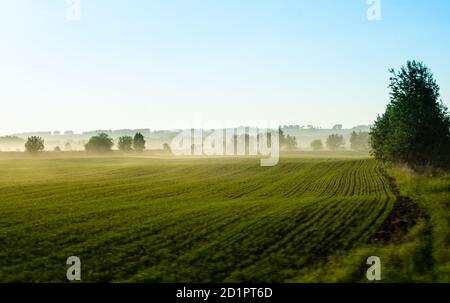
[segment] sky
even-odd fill
[[[366,13],[373,5],[361,0],[80,0],[80,19],[73,20],[71,0],[0,0],[0,135],[31,131],[50,131],[139,128],[167,129],[182,125],[188,127],[199,113],[204,121],[278,121],[282,124],[312,125],[330,127],[339,123],[347,127],[372,123],[378,114],[382,113],[389,100],[388,81],[390,68],[399,68],[410,59],[422,61],[431,68],[439,85],[444,103],[450,105],[450,0],[381,0],[380,20],[369,20]]]

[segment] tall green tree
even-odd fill
[[[132,151],[133,139],[131,136],[123,136],[119,138],[118,142],[118,146],[119,150],[124,152],[128,152]]]
[[[390,90],[390,102],[387,106],[385,113],[378,117],[371,130],[370,137],[372,152],[375,158],[383,162],[395,164],[405,164],[416,170],[424,166],[445,167],[450,166],[450,116],[447,109],[441,100],[439,88],[430,69],[421,62],[409,61],[398,72],[392,69],[389,86]]]
[[[142,134],[138,132],[139,133],[136,133],[133,139],[133,147],[135,151],[142,152],[144,149],[145,151],[145,146],[146,142],[143,135]]]
[[[44,144],[44,140],[40,137],[36,136],[32,136],[28,138],[25,144],[25,150],[30,153],[37,153],[44,150],[45,146]]]
[[[88,142],[85,146],[86,151],[89,152],[95,152],[99,153],[110,152],[114,144],[113,139],[108,136],[108,135],[104,133],[101,133],[97,135],[90,138]]]
[[[329,149],[333,151],[340,149],[344,144],[344,140],[342,135],[334,134],[330,134],[332,135],[329,135],[326,141],[326,144]]]

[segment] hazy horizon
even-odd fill
[[[161,132],[165,131],[172,132],[176,132],[187,129],[192,129],[192,127],[185,127],[181,128],[156,129],[144,128],[133,128],[111,129],[106,128],[94,129],[87,129],[78,131],[67,129],[62,130],[58,129],[50,130],[36,130],[20,132],[10,133],[6,133],[4,134],[0,132],[0,136],[11,136],[25,134],[29,134],[50,133],[55,136],[55,132],[59,132],[61,136],[64,135],[64,132],[67,131],[73,132],[74,135],[80,135],[88,133],[99,132],[103,131],[108,132],[133,131],[144,130],[148,130],[151,132]],[[299,124],[283,125],[279,127],[300,126],[302,130],[307,131],[315,131],[319,130],[328,131],[334,129],[331,127],[322,127],[319,125],[313,125],[314,129],[309,129],[307,125]],[[372,126],[368,124],[366,125],[356,125],[343,128],[339,130],[346,131],[363,127],[368,127]],[[259,128],[254,125],[235,125],[237,126],[227,128],[239,128],[244,127],[255,128]],[[205,130],[217,129],[221,128],[213,128],[206,127],[197,129],[201,129]]]
[[[277,120],[281,125],[298,124],[330,128],[335,124],[343,124],[344,128],[372,124],[377,115],[383,112],[389,100],[388,90],[389,68],[398,69],[410,59],[422,61],[431,68],[441,89],[442,100],[448,107],[450,92],[450,57],[442,55],[450,53],[449,21],[446,15],[450,8],[450,2],[443,0],[433,1],[381,0],[381,21],[368,21],[366,0],[338,1],[222,1],[212,2],[195,0],[133,1],[81,0],[80,21],[67,21],[68,3],[64,0],[42,1],[0,1],[0,33],[2,37],[0,63],[2,112],[0,135],[40,131],[71,130],[77,132],[100,129],[171,129],[177,120],[193,120],[196,112],[201,112],[205,120],[240,121]]]

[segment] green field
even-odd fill
[[[43,157],[30,158],[18,157],[0,159],[0,281],[66,282],[66,258],[73,255],[81,257],[83,281],[158,282],[229,282],[364,281],[367,256],[380,255],[383,263],[383,278],[387,281],[447,280],[449,271],[449,214],[449,177],[437,179],[439,184],[433,191],[442,204],[440,212],[434,209],[433,202],[423,201],[424,193],[410,186],[418,180],[407,180],[404,173],[391,171],[400,181],[401,190],[409,191],[428,213],[430,218],[421,219],[402,239],[374,241],[390,215],[397,200],[391,185],[383,174],[383,168],[372,159],[362,157],[296,156],[283,157],[276,167],[259,167],[259,159],[243,158],[172,159],[165,157],[87,157],[73,155],[59,158]]]

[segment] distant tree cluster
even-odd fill
[[[305,126],[295,125],[284,125],[283,124],[282,129],[295,130],[303,129],[304,127]]]
[[[342,135],[334,134],[330,134],[332,135],[329,135],[326,141],[326,145],[330,150],[335,151],[343,147],[345,143]]]
[[[4,137],[0,137],[0,143],[4,143],[8,144],[13,143],[23,143],[24,140],[16,136],[2,136]]]
[[[134,150],[138,152],[143,152],[141,151],[145,150],[145,145],[146,141],[144,140],[144,136],[140,133],[136,133],[133,139],[133,146]]]
[[[119,138],[118,143],[118,149],[121,151],[125,152],[129,152],[133,150],[132,146],[133,144],[133,137],[129,136],[123,136]]]
[[[279,139],[280,147],[289,151],[295,150],[297,147],[297,141],[295,136],[287,135],[285,135],[281,127],[279,127]]]
[[[97,135],[90,138],[88,142],[85,146],[86,151],[89,152],[101,153],[110,152],[112,148],[114,145],[113,139],[109,137],[106,133],[101,133]]]
[[[310,130],[318,130],[322,128],[318,126],[314,126],[310,124],[308,126],[307,124],[307,129]]]
[[[25,150],[28,152],[34,154],[43,151],[45,147],[44,142],[44,140],[40,137],[36,136],[32,136],[28,138],[25,144]]]
[[[85,148],[87,152],[103,153],[111,151],[114,144],[114,140],[105,133],[101,133],[97,135],[90,138],[87,144],[85,144]],[[129,152],[133,151],[142,152],[145,148],[146,141],[141,133],[136,133],[134,137],[128,136],[123,136],[118,139],[118,150],[125,152]]]
[[[351,149],[359,151],[369,151],[369,132],[360,132],[362,131],[357,132],[353,131],[351,135],[350,141]],[[345,144],[344,137],[338,134],[332,134],[327,137],[325,143],[326,147],[331,151],[335,151],[343,148]],[[311,142],[310,146],[313,151],[318,151],[323,149],[323,143],[321,139],[316,139]],[[336,127],[335,125],[334,129],[339,129],[340,125]]]
[[[323,145],[322,140],[318,139],[314,140],[313,140],[310,145],[311,147],[314,151],[318,151],[323,149]]]
[[[369,132],[364,132],[360,131],[358,132],[354,131],[351,133],[350,142],[350,147],[352,150],[361,151],[368,151],[369,149]]]
[[[416,170],[426,166],[437,167],[450,167],[450,116],[447,109],[440,99],[439,87],[429,69],[422,63],[414,61],[408,61],[405,67],[402,67],[400,71],[391,70],[390,87],[390,102],[387,106],[384,114],[378,117],[370,132],[370,139],[373,156],[382,162],[394,164],[405,164]]]
[[[163,150],[165,153],[169,153],[171,152],[171,148],[169,144],[168,143],[164,143],[163,146]]]

